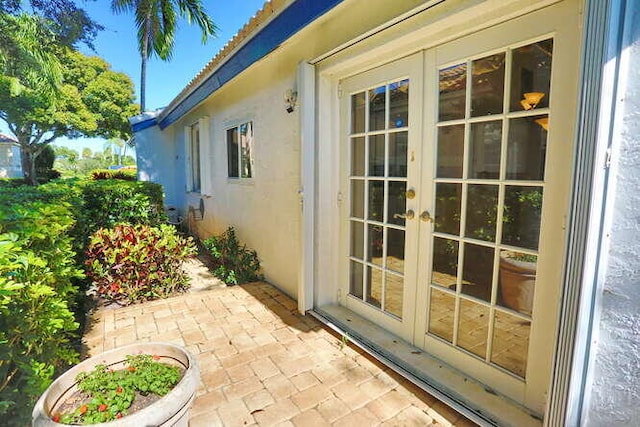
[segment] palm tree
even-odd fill
[[[141,111],[145,112],[146,72],[147,60],[154,54],[164,61],[170,60],[175,46],[175,39],[176,23],[178,15],[183,18],[189,23],[195,22],[200,28],[202,32],[202,43],[206,42],[210,36],[214,36],[217,28],[205,11],[201,0],[112,0],[112,9],[116,14],[131,12],[135,14],[139,48],[141,56],[141,71],[140,94]]]
[[[51,93],[55,93],[62,81],[62,67],[58,58],[60,51],[60,46],[56,44],[55,36],[48,28],[44,19],[35,15],[21,14],[17,16],[10,15],[0,11],[0,78],[13,79],[14,83],[41,82],[44,90]]]

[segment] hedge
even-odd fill
[[[7,425],[28,425],[32,405],[56,375],[78,360],[79,321],[84,318],[83,297],[88,285],[84,279],[82,264],[89,235],[103,227],[110,227],[120,222],[154,225],[165,223],[162,189],[158,184],[117,180],[96,181],[76,179],[72,180],[56,180],[36,187],[20,185],[12,180],[0,180],[0,412]]]

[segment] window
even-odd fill
[[[193,192],[201,192],[201,176],[200,153],[200,128],[199,123],[195,123],[189,127],[189,176],[190,186],[189,190]]]
[[[253,178],[253,172],[254,163],[253,154],[253,126],[251,121],[229,129],[227,131],[226,137],[227,141],[228,173],[228,178]]]

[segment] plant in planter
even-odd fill
[[[53,415],[53,420],[66,424],[91,424],[100,423],[122,418],[132,406],[137,397],[141,400],[147,400],[166,395],[180,380],[182,373],[179,367],[160,362],[160,356],[156,355],[141,354],[126,356],[126,368],[118,370],[109,369],[105,364],[97,365],[92,372],[81,372],[76,378],[78,382],[78,397],[82,399],[79,404],[75,405],[75,409],[69,412],[62,411]]]
[[[139,343],[112,350],[86,360],[75,366],[58,378],[40,398],[33,410],[33,427],[61,426],[71,424],[96,424],[115,427],[144,425],[163,426],[188,426],[188,410],[195,399],[196,388],[199,382],[199,370],[194,357],[181,347],[165,343]]]
[[[504,306],[520,312],[531,316],[532,310],[536,276],[537,262],[537,256],[511,251],[503,250],[500,254],[500,295]]]

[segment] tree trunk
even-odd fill
[[[141,112],[141,113],[145,112],[146,108],[145,105],[146,87],[145,89],[146,71],[146,59],[143,55],[142,59],[141,68],[140,96]]]
[[[28,148],[21,145],[21,162],[23,171],[23,175],[25,179],[29,184],[34,186],[38,184],[37,180],[35,163],[36,155]]]
[[[151,32],[151,21],[150,16],[147,16],[146,25],[146,35],[144,39],[143,44],[141,66],[140,98],[141,109],[141,113],[144,113],[146,110],[146,72],[148,55],[149,47],[149,39]]]

